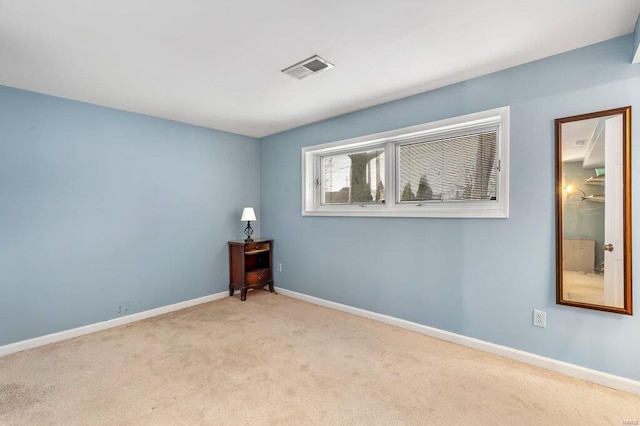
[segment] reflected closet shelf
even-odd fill
[[[593,176],[585,180],[584,184],[595,185],[604,185],[605,183],[605,176],[603,175],[601,176]]]
[[[583,197],[583,200],[595,202],[605,203],[605,195],[603,194],[601,195],[590,195],[586,197]]]

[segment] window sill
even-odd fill
[[[425,218],[509,218],[509,210],[495,202],[490,204],[485,204],[472,207],[465,203],[467,205],[455,207],[450,204],[440,206],[436,205],[431,205],[427,208],[420,207],[416,205],[411,205],[399,207],[389,208],[385,206],[373,205],[367,205],[364,207],[358,205],[334,207],[335,206],[323,206],[315,210],[302,210],[302,216],[321,216],[336,217],[340,216],[355,217],[400,217]]]

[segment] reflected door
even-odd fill
[[[623,136],[622,131],[622,115],[605,120],[605,127],[605,244],[600,249],[604,250],[604,304],[608,306],[623,307],[624,261],[624,227],[622,205],[623,190],[622,186],[623,180],[623,156],[621,140]]]

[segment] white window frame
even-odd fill
[[[509,148],[510,106],[503,107],[385,132],[311,146],[302,148],[302,216],[350,216],[476,218],[509,218]],[[397,147],[420,138],[439,139],[464,133],[469,134],[492,126],[497,128],[497,157],[499,166],[497,173],[497,200],[481,200],[401,203],[397,203],[398,171]],[[385,204],[321,204],[322,186],[316,185],[317,180],[322,178],[320,163],[321,157],[333,154],[339,154],[362,150],[381,148],[385,149]]]

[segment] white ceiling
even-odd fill
[[[253,0],[239,1],[201,0],[0,0],[0,84],[256,137],[260,137],[338,115],[631,33],[640,12],[640,0],[338,0]],[[334,68],[298,81],[279,71],[316,53],[334,64]]]
[[[562,162],[583,161],[591,145],[595,143],[594,133],[598,124],[599,118],[593,118],[591,119],[567,122],[562,124]],[[602,158],[604,158],[604,146],[602,146]]]

